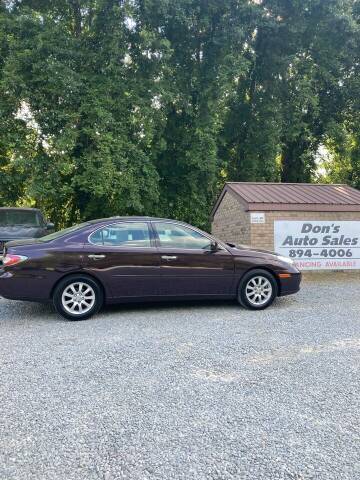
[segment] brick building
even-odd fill
[[[360,240],[355,239],[356,231],[360,232],[360,191],[345,185],[311,184],[259,183],[228,182],[224,187],[211,213],[212,233],[224,241],[272,250],[276,249],[278,245],[274,244],[274,239],[277,234],[275,229],[288,229],[291,234],[292,227],[300,227],[299,235],[292,237],[287,243],[295,242],[304,248],[304,252],[298,253],[302,255],[307,251],[300,243],[315,242],[315,240],[302,238],[308,236],[304,233],[313,225],[316,234],[318,230],[325,232],[332,229],[339,230],[340,226],[334,226],[339,222],[345,230],[351,227],[352,237],[351,241],[360,244]],[[341,234],[338,240],[331,238],[320,239],[317,243],[318,252],[314,250],[311,254],[314,258],[322,252],[326,255],[321,246],[330,242],[329,250],[334,242],[340,242]],[[360,257],[360,247],[358,251],[350,252],[346,248],[345,255]],[[332,247],[330,254],[334,254]],[[340,243],[335,248],[341,247]]]

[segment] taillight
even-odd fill
[[[22,255],[6,254],[3,258],[3,265],[6,266],[12,266],[17,264],[23,261],[27,260],[28,257]]]

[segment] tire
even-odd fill
[[[53,294],[53,303],[56,310],[60,315],[68,320],[74,321],[85,320],[98,312],[102,307],[104,300],[104,296],[102,288],[95,280],[88,276],[79,274],[69,276],[60,281],[56,287]]]
[[[268,271],[261,269],[255,269],[246,273],[240,282],[238,290],[238,302],[245,308],[253,310],[263,310],[271,305],[278,294],[278,286],[275,277]]]

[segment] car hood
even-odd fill
[[[16,239],[33,238],[38,236],[41,229],[40,227],[27,226],[21,225],[8,225],[6,226],[0,226],[0,240],[6,241],[8,238],[9,240]]]
[[[260,249],[252,247],[245,245],[236,245],[231,243],[227,243],[227,245],[231,248],[231,252],[235,255],[242,255],[247,254],[250,256],[259,256],[263,257],[270,256],[278,256],[275,252],[263,249]]]

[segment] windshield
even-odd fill
[[[19,210],[0,210],[0,226],[7,226],[20,225],[27,226],[38,227],[42,225],[42,221],[41,217],[39,213],[35,211]]]
[[[89,224],[86,222],[79,224],[66,228],[42,237],[38,239],[38,241],[45,242],[47,242],[56,239],[65,235],[69,233],[74,232],[79,229]]]

